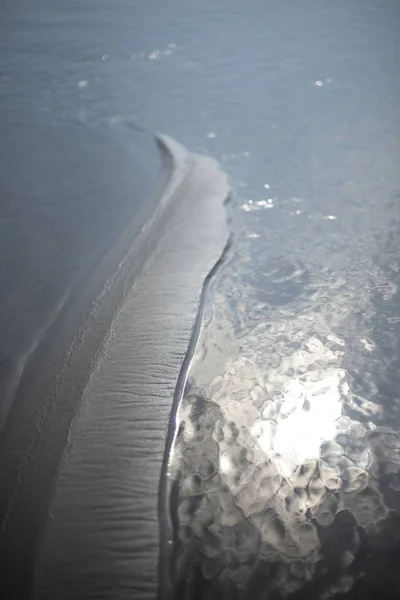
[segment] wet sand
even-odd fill
[[[0,574],[0,587],[11,597],[31,597],[33,573],[33,558],[43,522],[47,517],[47,508],[61,457],[76,410],[116,311],[140,268],[152,242],[145,226],[156,213],[160,197],[170,176],[173,161],[164,153],[159,154],[160,161],[154,173],[153,191],[147,199],[143,197],[141,210],[136,210],[136,217],[124,230],[98,265],[89,273],[85,273],[74,292],[70,294],[26,363],[15,399],[0,438],[0,559],[2,566]],[[148,140],[144,139],[143,143],[147,153]]]
[[[162,138],[163,148],[174,156],[174,176],[160,201],[167,207],[152,228],[152,246],[144,265],[113,321],[108,339],[97,359],[97,364],[84,391],[62,460],[35,568],[35,596],[41,599],[54,598],[153,598],[157,595],[159,550],[158,491],[172,403],[178,376],[188,348],[197,314],[204,280],[219,258],[228,239],[224,202],[228,195],[227,181],[213,159],[189,154],[178,144],[167,138]]]

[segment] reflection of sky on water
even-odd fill
[[[335,556],[337,572],[334,581],[320,582],[322,598],[331,598],[336,592],[349,590],[361,574],[353,568],[361,545],[360,527],[368,531],[379,529],[388,512],[377,476],[383,466],[393,472],[392,490],[398,485],[399,464],[385,446],[386,431],[375,424],[381,408],[369,398],[353,392],[351,376],[343,367],[347,341],[327,327],[324,336],[314,330],[316,321],[306,309],[295,318],[276,310],[276,323],[260,323],[238,339],[227,333],[222,355],[230,348],[222,376],[216,342],[222,331],[212,331],[210,321],[201,340],[209,349],[200,351],[191,373],[191,386],[179,413],[180,429],[171,470],[180,483],[178,509],[180,558],[175,565],[183,574],[188,566],[200,569],[203,579],[225,587],[233,584],[240,597],[247,598],[255,581],[265,578],[264,585],[286,597],[316,577],[322,567],[329,572],[329,551]],[[314,307],[320,321],[322,308],[314,299]],[[348,339],[354,343],[353,331]],[[347,538],[337,541],[337,535]]]
[[[267,456],[273,455],[281,473],[290,479],[298,465],[303,463],[308,459],[315,459],[319,458],[322,441],[329,441],[333,440],[338,429],[338,421],[342,412],[341,391],[339,386],[341,381],[340,372],[334,371],[326,374],[320,373],[322,379],[315,381],[301,381],[297,379],[293,379],[288,383],[283,392],[283,396],[278,418],[272,429],[269,420],[262,420],[253,425],[251,432],[256,438],[259,445]],[[264,412],[271,413],[271,408],[267,407]]]
[[[398,363],[398,247],[392,234],[398,229],[398,214],[389,201],[385,182],[381,182],[381,196],[388,203],[376,202],[377,183],[350,191],[345,187],[324,213],[322,203],[299,195],[286,198],[268,188],[274,205],[269,209],[268,198],[258,200],[253,189],[252,202],[240,196],[233,213],[236,237],[231,258],[216,277],[197,352],[189,373],[189,384],[178,415],[179,430],[171,464],[171,476],[180,483],[176,502],[177,546],[174,567],[182,598],[191,598],[191,581],[201,579],[206,597],[215,598],[223,591],[230,598],[284,598],[303,591],[307,598],[332,598],[338,593],[346,594],[365,579],[366,547],[393,552],[400,539],[400,464],[399,403],[394,389],[384,390]],[[363,193],[363,206],[358,213],[358,200]]]

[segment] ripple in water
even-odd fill
[[[387,317],[396,310],[398,267],[383,268],[373,252],[384,241],[377,237],[373,248],[365,246],[363,262],[355,260],[365,241],[358,239],[341,254],[341,270],[323,254],[303,262],[289,255],[270,257],[264,243],[264,259],[255,259],[250,270],[242,238],[237,251],[215,277],[203,326],[176,419],[176,436],[169,463],[170,511],[175,528],[172,567],[175,595],[179,600],[196,598],[259,599],[356,597],[357,590],[374,589],[371,583],[397,577],[391,566],[400,542],[400,438],[396,398],[381,388],[398,358],[394,342],[392,354],[383,358],[382,349],[395,341]],[[395,255],[395,248],[385,247],[386,261]],[[318,219],[309,219],[311,231]]]

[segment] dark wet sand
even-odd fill
[[[152,244],[145,263],[112,323],[109,337],[97,360],[97,364],[84,391],[62,460],[35,567],[35,597],[42,599],[93,598],[153,598],[157,595],[159,546],[158,491],[171,408],[178,375],[188,348],[205,278],[220,257],[228,238],[224,201],[228,195],[228,187],[224,176],[211,158],[188,155],[183,148],[171,141],[166,142],[175,155],[175,175],[162,200],[167,207],[152,228]]]
[[[26,366],[19,389],[0,439],[0,580],[0,587],[8,597],[29,598],[32,591],[34,553],[47,513],[48,504],[64,447],[67,442],[70,426],[86,385],[96,363],[97,356],[117,309],[141,267],[153,242],[143,224],[160,211],[155,210],[173,167],[171,159],[164,151],[160,156],[162,163],[154,174],[154,191],[143,203],[144,207],[136,212],[136,218],[127,227],[98,266],[81,283],[80,290],[69,298]],[[142,227],[139,243],[137,238]]]

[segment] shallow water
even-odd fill
[[[191,388],[183,400],[181,418],[184,424],[170,469],[181,485],[178,497],[178,554],[189,548],[184,564],[207,594],[254,596],[261,585],[280,598],[302,593],[321,598],[350,593],[367,566],[372,575],[367,585],[390,578],[374,555],[383,544],[389,572],[397,543],[397,463],[398,277],[400,87],[397,75],[399,9],[396,2],[252,2],[249,7],[238,1],[192,4],[181,2],[67,2],[11,3],[2,22],[2,144],[5,187],[19,202],[2,204],[1,278],[8,283],[1,299],[4,390],[9,389],[30,347],[34,350],[63,301],[79,303],[82,280],[109,250],[126,224],[131,221],[142,198],[150,194],[159,159],[149,140],[155,131],[167,131],[191,149],[217,157],[229,175],[234,193],[230,214],[233,242],[229,259],[215,279],[196,361],[188,374]],[[271,473],[265,495],[268,515],[260,516],[259,506],[253,506],[267,462]],[[209,461],[200,468],[193,448],[200,448]],[[179,592],[183,598],[193,594],[191,582]],[[329,483],[320,484],[325,464],[329,470]],[[187,507],[195,489],[199,505]],[[178,583],[183,571],[177,558],[175,566]],[[355,593],[366,595],[361,578]],[[392,597],[390,584],[380,597]],[[298,473],[299,464],[307,464],[306,473]],[[347,542],[337,541],[337,532],[342,532]],[[79,175],[71,182],[67,177],[71,171]],[[211,421],[207,435],[201,423]],[[327,547],[336,547],[326,560]],[[183,476],[174,470],[184,464]],[[12,393],[2,405],[10,406]]]
[[[398,481],[399,403],[396,383],[399,355],[397,205],[388,201],[384,209],[363,197],[363,210],[370,211],[370,222],[357,232],[346,232],[345,208],[330,207],[331,215],[319,215],[305,198],[274,199],[274,206],[243,203],[250,228],[235,239],[237,252],[214,281],[214,294],[178,416],[177,439],[171,458],[172,499],[170,516],[175,526],[176,553],[173,562],[179,598],[193,598],[202,584],[203,597],[251,598],[290,597],[374,597],[378,590],[387,597],[397,597],[397,573],[391,569],[398,551],[400,498]],[[264,211],[281,213],[283,225],[277,232],[260,228],[259,214]],[[249,233],[260,246],[257,262],[246,246]],[[305,219],[301,234],[293,234],[293,221]],[[325,230],[325,243],[315,244],[317,231]],[[292,240],[301,245],[301,254],[289,251]],[[278,234],[285,240],[285,254],[279,254]]]

